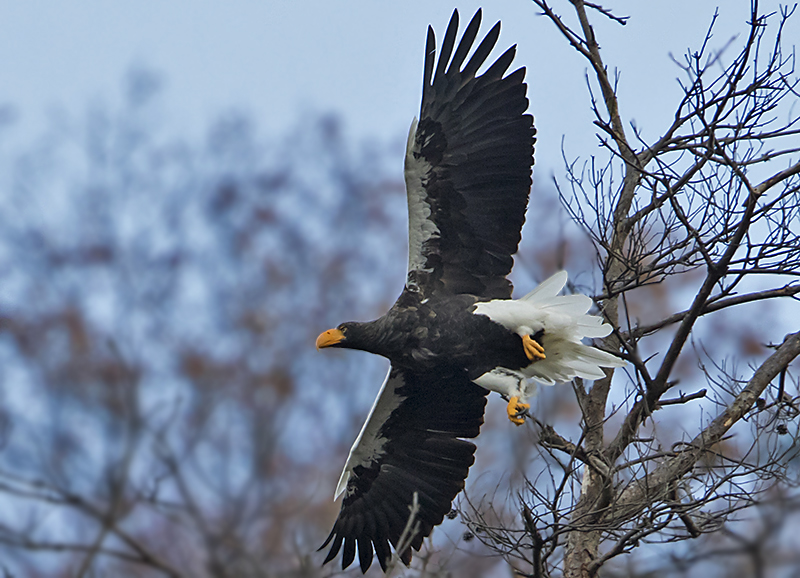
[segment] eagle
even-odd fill
[[[460,18],[456,9],[450,19],[438,57],[434,30],[428,26],[420,116],[413,120],[408,136],[404,167],[408,207],[408,275],[403,291],[386,315],[370,322],[347,322],[321,333],[316,342],[317,348],[350,348],[385,356],[392,364],[371,410],[352,447],[335,491],[335,499],[344,494],[339,515],[321,550],[332,544],[323,564],[332,561],[341,549],[343,570],[358,556],[361,570],[366,573],[375,555],[385,572],[393,551],[408,566],[412,553],[451,510],[453,500],[463,488],[477,447],[468,440],[479,435],[489,391],[499,392],[508,402],[507,414],[513,424],[523,424],[536,383],[552,384],[577,378],[596,379],[606,376],[601,368],[621,367],[624,363],[614,355],[583,344],[581,339],[607,336],[612,328],[599,317],[586,314],[594,302],[585,295],[558,295],[568,280],[565,271],[557,273],[523,298],[512,301],[512,283],[507,279],[520,239],[531,187],[535,131],[526,93],[525,68],[506,74],[517,51],[513,45],[478,75],[499,37],[500,21],[494,25],[467,60],[479,31],[482,13],[479,9],[456,44]],[[416,494],[416,532],[409,541],[400,542]]]

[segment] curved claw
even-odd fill
[[[519,402],[519,398],[516,396],[511,396],[507,406],[507,412],[509,420],[513,423],[518,426],[523,424],[525,420],[525,412],[530,408],[529,404]]]
[[[522,336],[523,347],[526,355],[530,361],[537,361],[546,358],[543,347],[529,335]]]

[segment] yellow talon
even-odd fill
[[[543,347],[529,335],[523,335],[522,339],[524,350],[526,355],[530,361],[537,361],[546,358]]]
[[[524,412],[530,408],[529,404],[519,402],[518,396],[514,396],[509,399],[507,410],[508,417],[511,422],[518,426],[523,424],[525,420]]]

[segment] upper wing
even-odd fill
[[[414,492],[418,493],[419,510],[416,518],[421,528],[410,543],[418,551],[423,540],[451,509],[452,501],[462,488],[474,458],[475,445],[461,438],[476,438],[482,424],[487,391],[471,382],[464,373],[422,375],[399,370],[393,367],[389,372],[369,416],[352,448],[337,489],[337,494],[345,492],[339,515],[330,534],[320,549],[333,542],[324,563],[333,559],[344,543],[342,570],[354,560],[357,546],[360,565],[363,572],[372,564],[373,548],[384,571],[391,557],[390,542],[395,549],[408,519]],[[410,563],[411,553],[410,547],[399,553],[404,562]]]
[[[409,212],[409,266],[407,289],[427,296],[436,291],[452,294],[468,293],[487,298],[510,298],[512,286],[506,277],[513,265],[512,254],[516,252],[530,192],[535,134],[532,115],[525,114],[527,107],[525,69],[521,68],[503,78],[515,55],[515,45],[508,49],[480,77],[475,74],[488,57],[499,36],[499,21],[489,32],[466,64],[462,66],[478,32],[482,15],[479,9],[466,29],[451,60],[458,26],[458,11],[454,12],[447,29],[434,75],[436,54],[435,35],[429,26],[428,33],[420,120],[411,125],[405,160],[405,175]]]

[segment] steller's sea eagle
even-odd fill
[[[340,513],[322,549],[331,544],[325,564],[342,551],[342,569],[352,564],[357,551],[362,572],[371,566],[374,551],[384,572],[406,524],[415,491],[418,497],[418,531],[398,555],[406,564],[435,526],[441,523],[465,482],[477,446],[464,439],[478,436],[489,391],[499,392],[508,399],[508,418],[521,425],[536,381],[549,384],[578,377],[593,379],[604,377],[601,367],[619,367],[624,364],[615,356],[580,343],[583,338],[608,336],[612,328],[598,317],[586,315],[593,301],[584,295],[558,296],[568,277],[564,271],[556,274],[520,300],[511,300],[512,284],[507,280],[519,242],[530,190],[535,134],[527,100],[524,67],[505,75],[516,53],[513,45],[479,76],[475,75],[497,42],[501,25],[497,22],[464,64],[480,29],[481,10],[477,10],[457,46],[458,14],[455,10],[446,31],[437,63],[434,31],[428,27],[420,120],[412,121],[407,144],[405,168],[409,224],[408,276],[403,292],[386,315],[372,322],[346,322],[319,335],[317,348],[339,347],[363,350],[387,357],[392,364],[370,413],[351,449],[334,497],[344,494]]]

